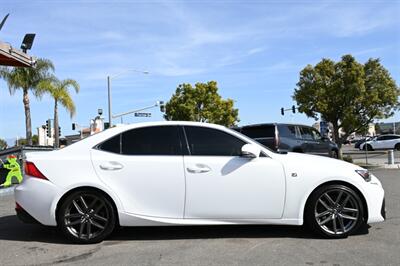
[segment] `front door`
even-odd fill
[[[177,218],[183,218],[185,190],[185,183],[183,167],[183,156],[181,138],[180,139],[182,128],[177,126],[156,126],[133,129],[119,134],[101,144],[91,152],[93,164],[96,172],[102,181],[112,189],[122,202],[124,210],[129,213],[156,217]]]
[[[184,156],[184,164],[186,179],[186,195],[185,218],[222,219],[248,219],[281,218],[283,212],[285,193],[285,179],[283,167],[280,163],[271,158],[266,156],[253,159],[241,157],[241,148],[246,142],[239,138],[224,131],[212,128],[189,126],[184,126],[187,138],[190,155]]]

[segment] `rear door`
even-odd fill
[[[303,142],[302,145],[303,152],[307,153],[311,153],[313,154],[317,153],[315,146],[316,143],[313,137],[313,133],[311,129],[308,127],[302,126],[298,126],[298,127],[300,130]]]
[[[184,147],[181,142],[182,128],[177,126],[153,126],[151,127],[136,128],[119,134],[100,144],[91,151],[93,165],[99,178],[116,193],[122,202],[124,210],[129,213],[156,217],[177,218],[183,218],[185,190],[185,182],[183,164]]]
[[[329,146],[330,145],[329,141],[324,141],[321,136],[319,132],[314,128],[310,128],[311,132],[312,130],[313,138],[314,140],[312,150],[313,148],[313,153],[319,155],[328,156],[330,155]]]

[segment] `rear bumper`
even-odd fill
[[[18,210],[16,214],[23,220],[32,220],[28,217],[30,216],[35,220],[43,225],[56,226],[55,211],[55,206],[54,202],[58,197],[58,191],[54,184],[47,180],[38,179],[27,176],[21,184],[16,187],[14,192],[15,200],[20,206],[23,211]]]
[[[17,217],[23,222],[25,223],[32,224],[41,224],[27,212],[17,203],[17,205],[15,209]]]

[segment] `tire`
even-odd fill
[[[339,159],[337,158],[339,158],[338,153],[338,151],[336,150],[332,150],[331,153],[331,158]]]
[[[100,192],[89,190],[84,191],[76,191],[63,200],[57,213],[57,224],[59,229],[67,239],[75,243],[84,244],[99,243],[112,233],[116,225],[116,211],[109,199]]]
[[[396,150],[400,151],[400,143],[397,143],[394,148]]]
[[[364,145],[362,150],[373,151],[373,149],[371,145],[369,144],[365,144],[367,145]]]
[[[304,218],[306,226],[313,232],[314,232],[325,238],[333,238],[331,239],[345,238],[358,230],[361,225],[365,223],[364,218],[364,207],[360,198],[356,192],[350,188],[344,185],[327,185],[319,188],[311,194],[306,206]]]

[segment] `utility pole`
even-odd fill
[[[108,93],[108,106],[109,128],[113,127],[112,126],[112,119],[111,102],[111,89],[110,76],[107,76]]]

